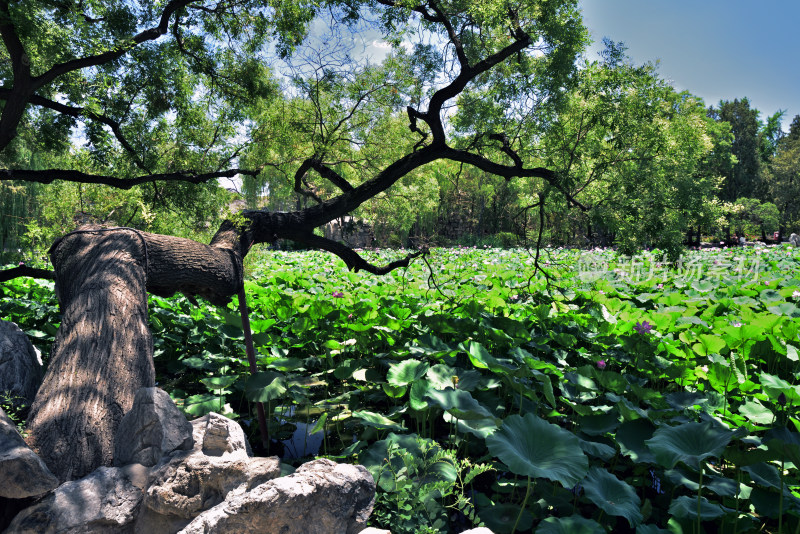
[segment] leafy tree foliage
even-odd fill
[[[761,202],[758,200],[744,197],[737,200],[733,207],[732,214],[732,223],[738,235],[758,236],[762,239],[766,239],[767,234],[771,234],[779,229],[780,215],[778,208],[772,202]]]
[[[761,161],[761,150],[762,144],[759,137],[759,131],[758,110],[750,107],[750,101],[746,98],[720,102],[718,109],[709,108],[709,115],[717,120],[729,123],[734,137],[732,152],[736,159],[735,163],[732,168],[725,168],[719,169],[725,178],[719,195],[722,200],[732,202],[741,197],[763,197],[764,191],[759,176]]]
[[[800,134],[793,134],[794,130],[790,130],[789,134],[779,142],[775,156],[771,161],[765,177],[768,184],[770,197],[778,209],[780,216],[781,229],[787,232],[800,232],[800,205],[797,201],[800,196]],[[800,124],[796,117],[793,125]]]
[[[590,238],[593,230],[614,235],[618,244],[628,253],[647,244],[661,248],[675,256],[681,246],[684,229],[710,216],[718,179],[703,168],[703,162],[713,155],[715,127],[706,116],[702,101],[685,92],[679,93],[657,75],[654,64],[635,66],[624,55],[624,47],[608,41],[603,61],[587,63],[579,72],[577,88],[568,95],[566,107],[553,120],[540,145],[538,154],[549,168],[555,169],[563,179],[570,198],[583,209]]]

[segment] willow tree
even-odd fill
[[[266,64],[277,56],[289,56],[301,42],[307,25],[320,8],[317,3],[200,0],[138,1],[0,0],[0,32],[2,36],[0,150],[14,152],[19,130],[42,127],[41,151],[51,144],[67,144],[81,131],[90,158],[70,168],[35,170],[10,166],[0,171],[2,179],[46,183],[61,180],[122,188],[143,187],[185,195],[221,176],[258,177],[262,171],[294,162],[294,173],[285,173],[296,193],[307,199],[305,208],[287,212],[247,210],[222,224],[210,244],[131,229],[84,228],[61,237],[50,250],[62,318],[48,368],[27,423],[31,438],[48,466],[63,480],[74,479],[112,461],[114,430],[138,388],[154,384],[151,335],[147,326],[147,292],[166,296],[179,292],[225,304],[242,286],[242,260],[252,246],[285,238],[338,255],[349,268],[381,274],[408,263],[409,256],[380,267],[369,263],[352,249],[314,234],[314,229],[385,193],[401,179],[435,161],[448,160],[506,178],[537,177],[570,198],[556,173],[521,155],[520,125],[558,103],[586,39],[576,0],[425,0],[332,1],[323,7],[340,29],[372,21],[395,50],[384,65],[352,65],[338,74],[329,68],[309,84],[282,91]],[[302,159],[284,146],[282,161],[264,127],[269,102],[284,103],[291,98],[309,101],[312,119],[296,132],[305,136]],[[364,158],[374,137],[363,112],[379,108],[395,119],[402,117],[406,126],[404,149],[380,158]],[[507,109],[494,109],[492,125],[462,115],[456,130],[451,122],[456,110],[481,109],[509,102]],[[312,99],[322,86],[347,89],[334,99]],[[26,274],[47,275],[20,266],[0,279]]]

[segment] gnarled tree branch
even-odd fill
[[[20,266],[8,269],[0,270],[0,283],[5,282],[20,277],[27,277],[52,280],[55,280],[55,273],[51,270],[30,267],[26,265],[20,265]]]
[[[17,180],[48,184],[58,180],[79,183],[105,185],[126,190],[142,184],[161,181],[185,182],[195,184],[204,183],[217,178],[231,178],[239,174],[254,176],[259,174],[261,170],[232,169],[202,173],[196,173],[192,171],[150,174],[131,178],[119,178],[103,175],[96,175],[74,170],[53,169],[47,170],[0,169],[0,180]]]
[[[84,108],[65,105],[37,95],[32,95],[30,99],[30,104],[41,106],[75,118],[85,117],[103,124],[109,126],[115,137],[132,158],[137,167],[147,172],[150,172],[133,147],[127,140],[122,132],[120,123],[105,115],[99,114]],[[2,98],[2,91],[0,91],[0,98]]]
[[[331,252],[342,259],[350,270],[358,271],[363,270],[378,275],[386,274],[398,268],[407,267],[411,260],[427,253],[427,249],[422,249],[413,253],[409,253],[406,257],[391,262],[384,266],[377,266],[369,262],[362,257],[353,249],[341,243],[319,236],[312,234],[304,234],[306,235],[294,237],[293,240],[313,247]]]

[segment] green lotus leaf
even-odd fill
[[[645,442],[648,447],[655,457],[657,462],[663,466],[672,469],[679,461],[694,469],[700,470],[700,463],[707,458],[719,456],[732,438],[732,432],[720,428],[709,422],[704,423],[685,423],[676,427],[663,426],[657,429],[651,438]]]
[[[669,530],[662,529],[652,524],[644,525],[639,524],[636,528],[636,534],[670,534]]]
[[[238,376],[221,376],[219,377],[208,377],[200,380],[208,389],[213,391],[217,390],[221,390],[226,388],[233,384],[238,378]]]
[[[399,454],[389,452],[390,447],[400,449],[404,449],[417,458],[425,458],[429,455],[435,454],[440,448],[431,440],[410,434],[398,435],[390,432],[386,439],[378,441],[359,453],[359,463],[368,469],[379,486],[385,491],[397,491],[398,481],[394,474],[399,472],[405,466]],[[422,450],[422,446],[430,447],[427,454]]]
[[[401,398],[405,393],[408,387],[404,386],[394,386],[387,383],[382,383],[381,385],[384,392],[388,397],[393,398]]]
[[[185,366],[194,369],[200,370],[205,368],[210,367],[210,362],[202,358],[196,357],[189,357],[180,361]]]
[[[622,453],[630,457],[634,462],[647,463],[655,463],[655,458],[646,445],[645,441],[651,438],[656,428],[648,419],[642,418],[624,422],[618,428],[616,434],[616,441],[619,446]]]
[[[417,344],[409,347],[409,351],[414,354],[432,354],[446,352],[453,349],[436,336],[431,334],[427,334],[422,336],[417,340]]]
[[[582,450],[587,454],[601,459],[609,462],[616,452],[616,451],[612,446],[602,443],[585,440],[579,438],[579,444]]]
[[[702,356],[706,356],[710,354],[718,354],[728,345],[723,338],[715,335],[707,334],[698,334],[698,341],[700,342],[692,346],[693,350],[698,354]]]
[[[345,380],[351,378],[355,371],[361,368],[359,361],[348,359],[338,365],[334,370],[334,377],[340,380]]]
[[[643,517],[640,511],[641,502],[634,488],[607,471],[597,467],[592,467],[582,483],[586,496],[590,500],[607,514],[624,517],[632,527],[642,522]]]
[[[734,480],[718,476],[710,476],[705,475],[703,479],[703,488],[710,490],[719,495],[725,497],[733,497],[739,492],[739,484]],[[667,479],[674,484],[684,486],[693,492],[697,492],[699,488],[698,474],[694,476],[679,469],[666,470],[664,474]]]
[[[275,371],[263,371],[251,376],[245,383],[245,395],[247,399],[253,402],[269,402],[282,396],[287,390],[283,374]]]
[[[430,386],[435,389],[442,389],[451,388],[455,386],[454,377],[458,376],[458,389],[468,391],[472,391],[479,385],[482,378],[481,373],[475,370],[466,370],[462,368],[455,368],[445,364],[437,364],[429,368],[425,376],[430,383]]]
[[[714,282],[710,280],[699,280],[692,283],[691,287],[699,292],[704,293],[712,290],[716,288],[719,284]]]
[[[698,514],[697,497],[681,496],[673,500],[669,508],[669,514],[678,519],[682,519],[697,520]],[[736,511],[718,504],[711,503],[704,497],[700,497],[700,520],[710,520],[717,519],[730,513],[736,513]]]
[[[699,393],[686,391],[682,391],[674,392],[666,395],[665,399],[672,408],[678,410],[683,410],[692,406],[705,404],[707,402],[707,398],[703,395]]]
[[[782,302],[776,305],[767,307],[767,310],[777,315],[782,315],[790,317],[796,317],[800,316],[797,306],[792,303],[786,302]]]
[[[388,418],[380,414],[364,410],[359,411],[355,411],[352,413],[352,417],[360,420],[363,425],[382,429],[386,429],[396,431],[405,431],[405,428]]]
[[[541,522],[535,531],[535,534],[606,534],[605,528],[594,520],[588,519],[578,515],[574,515],[566,518],[552,517],[548,517]]]
[[[775,419],[775,414],[767,408],[756,398],[749,398],[744,404],[739,407],[738,411],[750,421],[763,426],[772,424]]]
[[[786,427],[777,427],[769,430],[764,437],[764,441],[767,445],[769,450],[774,454],[776,458],[782,458],[795,464],[795,466],[800,466],[800,434],[791,431]]]
[[[210,412],[220,412],[224,411],[224,397],[220,397],[212,394],[199,394],[188,397],[184,401],[183,410],[194,417],[200,417]]]
[[[780,488],[780,473],[776,467],[765,463],[760,463],[749,466],[742,467],[741,470],[750,474],[753,481],[762,486],[776,488]]]
[[[469,343],[468,354],[470,360],[476,368],[489,369],[497,369],[502,367],[499,361],[495,357],[490,354],[482,344],[473,341]]]
[[[759,296],[760,300],[765,301],[777,301],[783,298],[779,292],[773,289],[766,289],[761,292]]]
[[[788,402],[794,404],[800,404],[800,386],[793,385],[779,377],[763,372],[759,375],[759,380],[765,393],[773,400],[777,400],[781,393],[785,395]]]
[[[461,419],[454,416],[449,413],[445,412],[443,416],[444,421],[448,423],[455,423],[459,432],[467,432],[479,438],[484,439],[496,431],[500,420],[495,418],[475,419]]]
[[[301,368],[304,366],[304,362],[299,358],[275,358],[273,359],[269,359],[266,367],[284,372],[290,372]]]
[[[614,431],[619,425],[619,415],[618,410],[612,410],[607,413],[601,414],[582,416],[578,417],[578,424],[581,431],[586,434],[591,436],[602,435]]]
[[[520,518],[520,506],[509,503],[504,503],[484,508],[482,508],[477,512],[479,517],[486,527],[496,534],[504,534],[511,533],[515,524],[517,524],[517,531],[524,531],[531,528],[533,521],[533,517],[527,510],[523,510]],[[516,523],[519,516],[519,524]]]
[[[405,386],[424,376],[428,369],[428,364],[417,360],[405,360],[391,366],[387,374],[387,382],[394,387]]]
[[[429,389],[425,396],[441,408],[459,419],[483,419],[493,417],[491,413],[476,400],[472,396],[468,391],[464,391],[457,389],[450,388],[443,390],[437,390]]]
[[[543,478],[559,482],[566,488],[571,488],[583,478],[588,471],[588,459],[581,449],[577,436],[528,412],[524,417],[513,415],[505,419],[500,429],[485,440],[490,453],[505,463],[514,474],[536,478]]]
[[[414,382],[411,386],[409,394],[409,406],[414,410],[418,410],[418,411],[426,409],[429,405],[429,401],[425,397],[429,390],[430,386],[429,381],[421,379]]]

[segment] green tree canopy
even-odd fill
[[[715,132],[714,122],[707,118],[702,101],[686,92],[676,92],[667,81],[660,79],[653,64],[635,66],[625,57],[623,45],[608,41],[602,61],[587,62],[580,70],[576,89],[568,94],[565,108],[554,116],[535,153],[547,167],[557,171],[569,196],[585,213],[586,220],[596,229],[602,229],[615,235],[616,242],[628,253],[646,244],[664,249],[674,256],[680,248],[684,229],[713,213],[713,199],[718,183],[717,177],[706,171],[702,163],[713,155]]]

